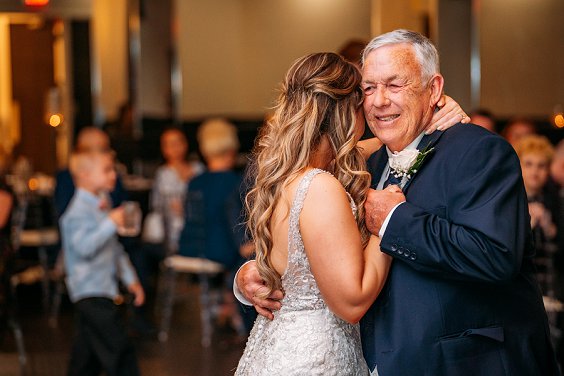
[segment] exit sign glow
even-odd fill
[[[44,6],[49,4],[49,0],[24,0],[24,4],[27,6]]]

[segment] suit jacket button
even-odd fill
[[[411,261],[412,260],[416,260],[417,256],[415,252],[412,252],[410,256]]]
[[[403,254],[404,250],[403,248],[399,247],[397,251],[398,254],[401,255]]]
[[[409,257],[411,254],[411,252],[409,250],[405,249],[404,250],[404,255],[405,257]]]
[[[392,246],[391,244],[391,251],[393,252],[397,252],[398,248],[397,245],[393,244]]]

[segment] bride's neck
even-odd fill
[[[312,154],[310,162],[310,166],[316,168],[322,169],[324,170],[328,170],[334,158],[328,138],[326,136],[322,136],[321,140],[318,147]]]

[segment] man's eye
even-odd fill
[[[372,86],[365,86],[364,88],[363,86],[363,91],[364,95],[369,95],[373,93],[374,91],[374,87]]]

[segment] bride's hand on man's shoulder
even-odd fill
[[[275,290],[266,298],[262,298],[261,293],[265,288],[263,281],[258,272],[255,262],[249,262],[241,268],[237,276],[237,285],[247,300],[253,304],[258,314],[272,320],[274,317],[272,312],[280,309],[281,305],[280,301],[283,297],[283,293],[279,290]]]
[[[430,134],[437,130],[443,131],[458,123],[467,123],[471,120],[458,103],[452,98],[446,95],[442,95],[436,106],[440,109],[434,113],[430,126],[426,130],[426,134]]]

